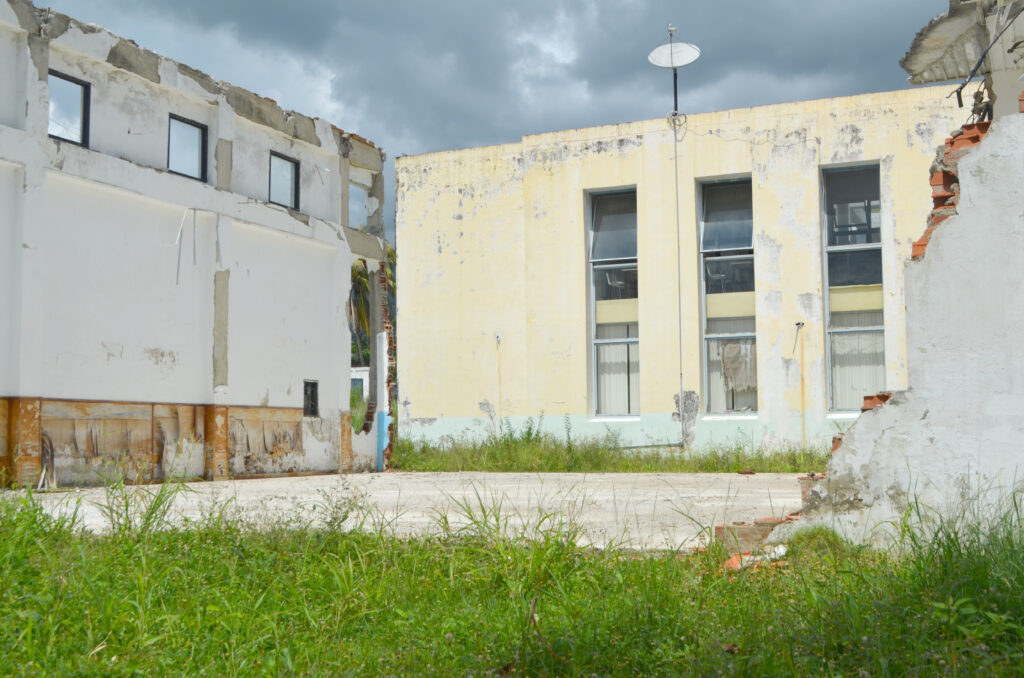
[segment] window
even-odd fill
[[[884,343],[879,170],[875,167],[824,172],[825,208],[825,269],[828,282],[827,319],[830,407],[834,410],[860,410],[864,397],[884,390]]]
[[[48,134],[52,137],[88,147],[90,98],[90,84],[86,82],[49,70],[48,84],[49,96],[49,113]]]
[[[293,209],[298,209],[299,203],[298,161],[271,151],[270,160],[270,173],[269,202]]]
[[[703,274],[705,358],[705,406],[708,413],[757,411],[754,262],[752,244],[752,196],[750,180],[703,185],[703,208],[700,257]]]
[[[169,118],[168,149],[167,167],[170,172],[194,178],[205,182],[207,175],[207,128],[203,125],[171,114]]]
[[[309,417],[318,417],[318,382],[313,380],[306,380],[304,383],[304,396],[303,415]]]
[[[629,415],[638,413],[639,341],[638,326],[637,228],[636,192],[592,195],[592,226],[590,236],[590,270],[594,305],[593,356],[595,368],[594,389],[595,412],[600,415]]]

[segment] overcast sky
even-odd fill
[[[386,214],[389,234],[393,233],[393,157],[400,155],[515,141],[525,134],[659,117],[671,111],[671,74],[648,64],[647,53],[666,40],[666,23],[678,25],[677,39],[699,45],[702,58],[680,71],[680,110],[699,112],[909,87],[898,63],[918,29],[949,7],[945,0],[706,0],[699,2],[656,0],[502,0],[362,0],[50,0],[53,9],[102,26],[145,47],[278,101],[282,106],[325,119],[372,140],[388,151]]]

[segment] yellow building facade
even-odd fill
[[[936,147],[963,116],[944,88],[926,88],[742,109],[526,136],[517,143],[397,158],[397,187],[399,428],[406,438],[435,440],[475,438],[531,423],[561,436],[616,436],[623,445],[705,444],[819,444],[857,417],[863,395],[907,388],[903,267],[924,227],[930,203],[929,169]]]

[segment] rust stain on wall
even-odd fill
[[[8,399],[4,398],[0,398],[0,485],[6,485],[10,470],[10,460],[8,442],[9,421],[8,417],[9,407]]]
[[[13,480],[18,483],[28,484],[37,482],[41,471],[40,416],[40,403],[39,399],[23,398],[15,398],[10,400],[8,417],[10,421],[9,438],[13,469]]]
[[[352,439],[351,412],[342,412],[340,416],[341,417],[340,436],[340,454],[339,473],[352,473],[354,466],[352,443]]]
[[[304,454],[302,446],[302,410],[285,408],[248,407],[244,408],[229,408],[229,467],[234,475],[246,475],[272,473],[290,473],[299,471]]]
[[[205,476],[207,480],[223,480],[228,478],[228,452],[229,448],[228,425],[228,406],[206,406],[204,410],[205,456]]]
[[[58,401],[42,401],[40,419],[40,432],[52,441],[58,483],[62,485],[94,484],[105,479],[112,480],[119,477],[130,483],[147,482],[160,478],[159,467],[160,456],[153,443],[153,406],[145,403],[125,403]]]

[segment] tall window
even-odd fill
[[[49,98],[49,113],[48,134],[53,137],[87,147],[89,131],[90,89],[89,83],[49,70],[48,82]]]
[[[168,137],[168,158],[167,163],[168,169],[172,172],[205,181],[207,172],[206,152],[207,148],[207,129],[204,125],[171,114],[169,118]]]
[[[831,410],[859,410],[865,396],[884,390],[884,340],[879,171],[877,167],[828,172],[824,174],[825,202],[825,265],[828,283],[828,350]]]
[[[276,153],[271,152],[270,159],[270,174],[269,197],[270,202],[294,209],[298,209],[299,201],[298,161]]]
[[[752,238],[752,197],[750,180],[703,185],[703,211],[701,241],[705,326],[706,409],[710,413],[757,411],[757,396],[754,276]]]
[[[593,221],[591,230],[590,261],[595,325],[593,333],[596,413],[602,415],[626,415],[638,413],[639,340],[638,335],[637,221],[636,192],[627,192],[592,196]]]

